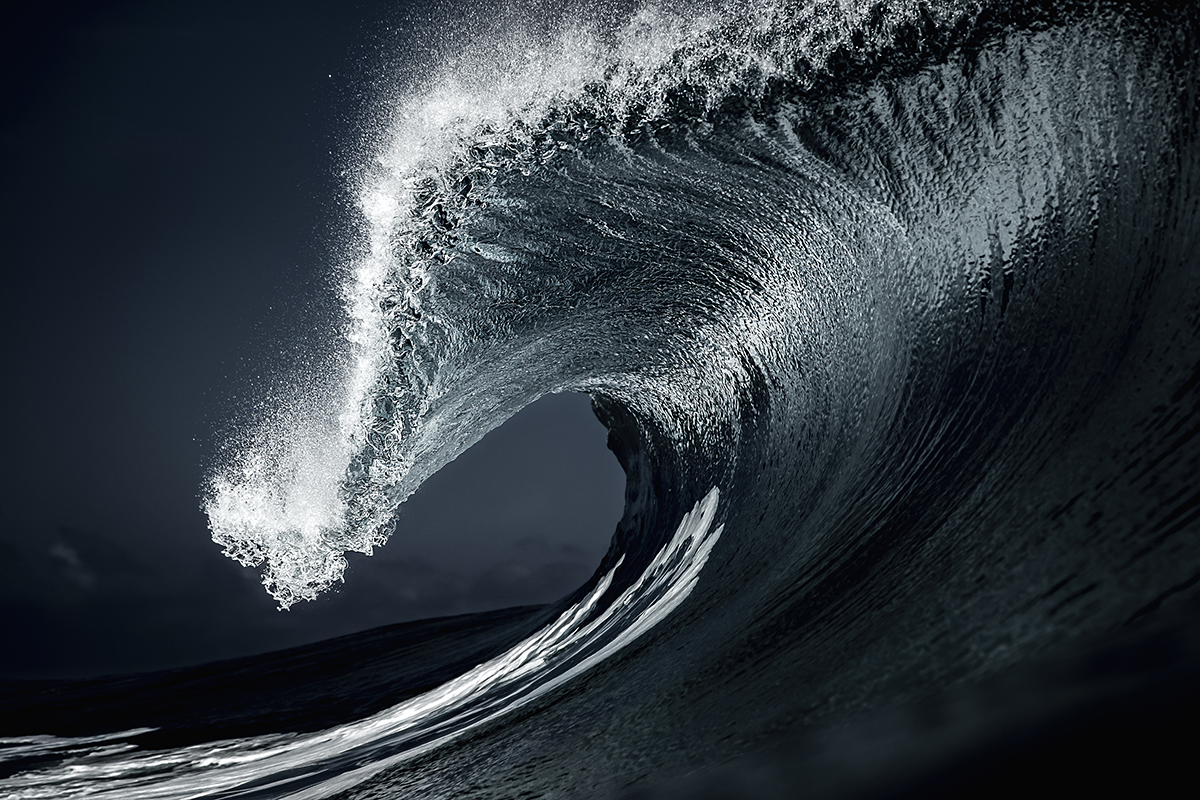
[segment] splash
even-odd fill
[[[452,53],[414,89],[398,90],[381,103],[382,132],[366,143],[356,179],[361,238],[342,290],[351,355],[321,394],[337,400],[305,405],[305,413],[277,413],[245,436],[208,480],[204,504],[214,539],[241,564],[263,567],[263,583],[282,607],[313,598],[343,577],[346,551],[370,553],[393,533],[397,508],[427,477],[544,393],[571,390],[625,396],[625,386],[592,369],[556,375],[549,381],[517,380],[498,396],[488,380],[488,330],[511,324],[491,313],[498,308],[537,315],[540,293],[584,286],[590,266],[580,261],[552,286],[539,286],[539,268],[525,262],[560,245],[552,235],[505,235],[529,203],[510,190],[515,182],[564,174],[593,153],[628,158],[648,136],[705,137],[734,102],[741,108],[770,103],[779,90],[810,91],[849,46],[869,60],[928,25],[969,28],[978,10],[969,4],[926,11],[923,4],[808,5],[733,3],[687,11],[656,4],[645,5],[615,30],[605,30],[581,13],[565,19],[548,40],[531,36],[532,20],[517,18],[514,26]],[[464,287],[445,274],[452,260],[477,259],[496,272],[471,288],[491,304],[471,317],[453,309]],[[624,233],[595,221],[609,248],[620,246]],[[531,285],[514,288],[510,279],[524,271]],[[512,338],[500,348],[523,345]]]

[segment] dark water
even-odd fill
[[[576,797],[636,794],[783,796],[898,792],[987,764],[1001,743],[1054,735],[1063,747],[1100,753],[1079,722],[1092,714],[1100,730],[1155,729],[1196,703],[1196,587],[1200,580],[1200,314],[1197,7],[1164,13],[1120,4],[731,8],[711,15],[645,10],[614,31],[568,26],[550,46],[506,40],[467,54],[392,104],[364,146],[362,238],[345,282],[352,353],[260,431],[213,478],[206,501],[214,536],[233,558],[263,565],[265,586],[284,605],[311,597],[341,577],[345,550],[367,551],[390,535],[395,507],[430,474],[540,395],[587,391],[628,476],[625,514],[597,574],[573,595],[547,608],[406,626],[270,657],[125,681],[10,686],[9,775],[1,785],[18,797]]]

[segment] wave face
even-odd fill
[[[369,552],[391,534],[396,508],[430,475],[537,397],[566,390],[589,393],[628,477],[626,511],[605,558],[588,584],[530,622],[522,641],[438,688],[347,725],[143,752],[117,739],[28,738],[8,743],[23,757],[89,752],[80,762],[21,773],[0,784],[22,797],[304,797],[594,795],[763,747],[783,735],[949,685],[967,685],[1086,637],[1107,634],[1185,602],[1200,581],[1200,298],[1198,158],[1200,17],[1194,4],[1168,17],[1118,4],[866,4],[740,5],[691,14],[646,7],[618,28],[567,24],[551,45],[488,44],[390,105],[361,172],[362,241],[345,283],[351,358],[315,393],[247,437],[239,454],[214,475],[205,503],[214,537],[234,559],[263,566],[265,587],[286,607],[340,581],[347,551]]]

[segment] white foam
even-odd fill
[[[223,547],[226,554],[247,566],[267,565],[263,581],[284,607],[299,599],[311,599],[323,588],[341,579],[345,564],[342,552],[329,546],[326,535],[342,526],[345,504],[338,491],[352,451],[347,438],[340,429],[330,402],[312,399],[281,410],[262,421],[240,453],[212,478],[205,506],[214,540]]]
[[[380,102],[389,122],[368,135],[355,176],[362,235],[342,289],[350,351],[346,368],[296,382],[320,384],[321,396],[337,402],[314,404],[315,414],[279,414],[264,423],[211,478],[206,505],[214,538],[241,563],[265,565],[264,583],[282,606],[312,597],[342,577],[345,551],[369,552],[389,537],[398,505],[416,488],[427,467],[448,463],[470,444],[461,437],[435,438],[451,428],[429,414],[437,398],[460,387],[442,385],[445,351],[456,348],[470,361],[469,325],[449,326],[423,294],[439,267],[415,242],[429,245],[430,218],[452,202],[453,165],[473,152],[499,144],[500,162],[523,146],[551,110],[580,109],[605,122],[602,134],[580,128],[568,134],[580,141],[597,134],[617,139],[623,123],[633,114],[652,120],[679,86],[700,87],[710,108],[732,90],[747,95],[763,90],[771,76],[791,73],[799,59],[816,63],[846,41],[868,8],[825,2],[797,9],[735,1],[703,11],[649,3],[610,36],[586,21],[567,22],[551,38],[538,39],[527,19],[513,30],[496,30],[446,56],[421,87],[398,90]],[[476,243],[476,252],[498,263],[513,260],[504,242]],[[504,419],[461,420],[481,435]],[[489,166],[489,156],[476,158],[471,169],[513,170],[514,163]],[[903,4],[892,10],[897,23],[914,16],[916,8]],[[438,331],[452,346],[432,347],[429,331]],[[498,189],[485,202],[504,206]],[[493,407],[530,398],[501,398]],[[534,161],[517,165],[521,170],[537,168]],[[453,366],[469,372],[470,362]]]

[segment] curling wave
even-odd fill
[[[568,24],[552,46],[493,48],[395,102],[361,175],[362,244],[345,286],[353,358],[331,371],[327,387],[265,423],[213,477],[205,503],[215,540],[241,563],[263,565],[265,586],[283,606],[312,597],[341,578],[346,550],[368,552],[390,536],[397,507],[432,473],[542,394],[586,391],[628,476],[626,509],[605,559],[587,584],[529,624],[538,654],[565,629],[585,643],[568,668],[542,654],[520,667],[522,692],[496,695],[497,709],[458,718],[457,687],[494,668],[494,660],[424,697],[456,732],[415,741],[397,727],[384,750],[358,749],[356,733],[410,705],[317,735],[340,755],[267,742],[229,744],[230,764],[184,753],[165,773],[203,760],[230,796],[374,796],[594,795],[766,745],[781,735],[949,684],[964,684],[1177,605],[1200,586],[1200,422],[1200,195],[1197,191],[1200,16],[1194,3],[1169,16],[1127,4],[825,3],[732,5],[693,14],[646,7],[616,30]],[[31,797],[66,778],[50,771],[14,777]],[[251,768],[234,765],[259,745],[295,754]],[[603,641],[587,639],[588,620],[606,620]],[[96,758],[132,759],[105,743]]]

